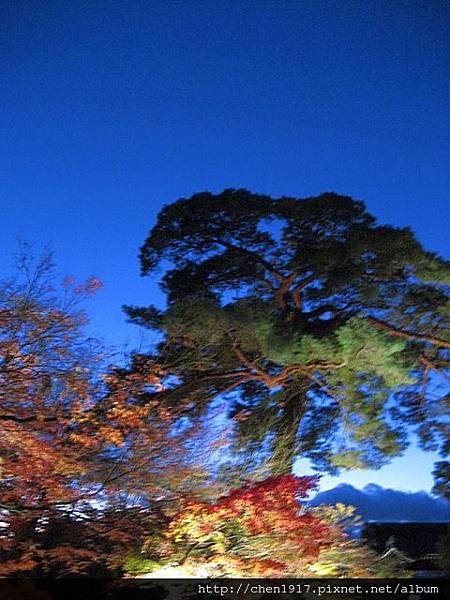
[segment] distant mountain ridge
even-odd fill
[[[442,498],[434,498],[424,491],[416,492],[406,492],[384,488],[375,484],[369,484],[362,490],[356,489],[351,485],[343,483],[330,490],[318,493],[309,503],[314,506],[321,504],[334,504],[338,502],[355,507],[358,514],[366,521],[386,521],[431,522],[450,522],[450,502]]]

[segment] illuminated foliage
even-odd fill
[[[377,224],[362,202],[331,193],[304,199],[270,197],[232,189],[216,195],[205,192],[164,206],[141,249],[142,274],[153,274],[162,263],[167,269],[160,282],[169,302],[166,312],[152,307],[130,307],[126,309],[132,322],[161,332],[163,339],[155,355],[174,377],[164,399],[171,405],[191,400],[190,415],[204,414],[207,405],[220,395],[228,398],[228,415],[235,419],[235,458],[241,468],[267,460],[273,473],[290,473],[296,456],[310,458],[319,469],[366,467],[377,468],[404,450],[411,428],[416,431],[424,448],[449,452],[445,396],[437,384],[449,377],[449,264],[436,255],[423,249],[410,230]]]
[[[184,472],[179,436],[170,435],[174,423],[168,410],[139,402],[140,393],[151,388],[160,389],[160,378],[147,367],[145,378],[119,377],[114,370],[105,371],[106,359],[98,343],[86,336],[83,329],[87,319],[80,304],[102,286],[96,277],[77,285],[72,278],[66,278],[61,285],[55,283],[51,261],[46,255],[35,263],[30,255],[22,257],[17,277],[0,284],[0,574],[5,575],[30,573],[79,574],[110,568],[106,558],[116,545],[124,545],[140,535],[134,528],[147,529],[128,511],[124,511],[131,493],[146,494],[149,503],[155,496],[164,501],[168,494],[163,482],[175,463],[178,467],[178,477],[182,480]],[[164,455],[174,446],[169,458]],[[107,506],[109,513],[105,514],[102,506]]]
[[[274,477],[236,489],[212,504],[193,501],[187,503],[182,511],[173,518],[167,531],[167,537],[174,545],[171,556],[178,559],[187,571],[195,575],[198,565],[202,565],[212,576],[292,576],[296,577],[315,576],[343,576],[364,577],[381,576],[383,566],[377,564],[376,556],[361,544],[350,539],[343,530],[351,523],[355,523],[353,509],[343,506],[309,509],[301,504],[316,483],[313,477],[296,477],[291,475]]]

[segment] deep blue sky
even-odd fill
[[[0,219],[3,242],[0,275],[6,274],[17,234],[38,244],[51,243],[61,272],[82,278],[94,273],[104,281],[105,288],[92,303],[92,330],[118,346],[138,338],[134,328],[126,324],[119,307],[124,303],[156,303],[162,298],[149,280],[140,278],[137,252],[162,205],[201,190],[219,191],[226,187],[247,187],[253,191],[275,195],[310,196],[330,189],[362,199],[381,222],[412,226],[425,246],[449,258],[448,203],[450,172],[450,5],[444,1],[257,1],[188,0],[182,1],[70,0],[47,1],[3,0],[0,4],[0,120]],[[432,457],[415,454],[415,481],[398,465],[391,474],[381,470],[382,484],[408,489],[429,488]]]

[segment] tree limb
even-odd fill
[[[369,317],[368,320],[374,327],[387,332],[392,336],[406,338],[406,339],[422,341],[443,348],[450,349],[450,343],[440,338],[436,337],[400,329],[384,321],[374,317]]]
[[[25,417],[21,417],[14,415],[0,415],[0,421],[11,421],[16,423],[39,422],[52,422],[58,419],[54,416],[40,417],[36,415],[32,415]]]

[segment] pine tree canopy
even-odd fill
[[[163,338],[153,358],[172,376],[163,397],[170,406],[179,404],[191,418],[202,414],[216,397],[227,398],[228,415],[234,419],[234,445],[236,456],[254,466],[266,461],[273,473],[289,473],[297,456],[309,458],[320,469],[379,467],[406,447],[410,429],[416,430],[425,449],[439,449],[444,457],[449,449],[448,397],[445,393],[449,375],[450,265],[434,253],[425,251],[409,229],[377,224],[362,202],[332,193],[304,199],[269,197],[231,188],[219,194],[201,193],[165,206],[141,249],[142,274],[151,275],[162,265],[166,270],[160,284],[167,296],[167,308],[125,307],[130,320],[160,332]],[[140,357],[136,354],[135,369],[139,371]]]

